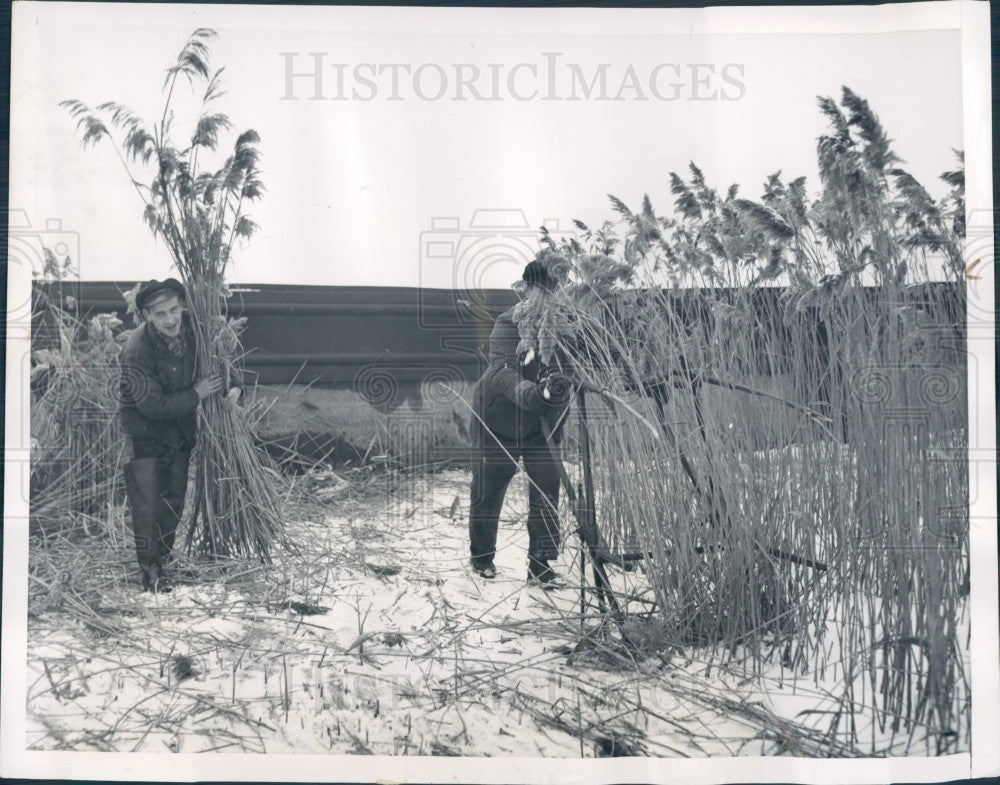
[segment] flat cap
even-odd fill
[[[165,292],[170,292],[175,294],[183,300],[186,293],[183,284],[175,278],[168,278],[162,281],[152,279],[142,284],[135,298],[135,304],[137,309],[141,311],[157,296]]]

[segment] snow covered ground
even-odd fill
[[[199,752],[224,751],[496,756],[692,756],[853,754],[841,740],[822,733],[821,712],[834,703],[827,687],[805,679],[757,680],[701,662],[698,651],[675,651],[637,660],[622,646],[612,623],[602,628],[593,599],[581,620],[579,583],[549,592],[525,585],[527,487],[523,472],[514,479],[501,521],[497,580],[487,582],[471,572],[467,556],[468,471],[413,476],[367,496],[330,481],[310,489],[309,513],[287,523],[298,552],[280,552],[271,566],[242,563],[212,570],[201,569],[169,594],[142,594],[126,541],[116,550],[118,581],[101,580],[99,591],[78,593],[29,614],[28,744],[31,749]],[[557,568],[575,579],[578,548],[567,520],[567,544]],[[620,590],[642,594],[641,575],[614,572]],[[795,718],[803,710],[813,725]]]

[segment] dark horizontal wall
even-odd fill
[[[510,290],[464,291],[394,287],[334,287],[287,285],[252,285],[234,288],[229,303],[230,317],[248,316],[247,328],[242,337],[247,372],[261,384],[299,383],[338,388],[355,388],[364,394],[374,387],[381,398],[387,383],[410,388],[425,380],[472,381],[482,372],[491,329],[497,315],[517,300]],[[131,318],[126,316],[122,293],[132,288],[135,282],[73,282],[40,285],[39,290],[75,297],[81,316],[114,311],[131,327]],[[36,336],[44,340],[45,325],[38,323]]]
[[[231,313],[249,317],[244,339],[247,367],[259,373],[261,383],[284,383],[293,378],[326,386],[354,386],[373,374],[389,374],[400,384],[419,382],[430,377],[455,380],[473,380],[481,373],[482,359],[496,315],[516,300],[510,291],[478,291],[474,297],[448,290],[361,287],[341,288],[287,286],[283,287],[257,287],[236,292],[230,302]]]
[[[249,317],[243,338],[247,375],[261,384],[284,385],[293,382],[358,391],[370,400],[392,408],[414,395],[424,381],[462,382],[476,379],[484,367],[490,332],[496,316],[517,300],[510,290],[453,290],[392,287],[337,287],[290,285],[250,285],[234,289],[229,302],[230,315]],[[81,315],[116,311],[129,326],[122,293],[134,287],[134,282],[70,282],[38,285],[38,290],[74,296]],[[910,289],[908,297],[932,311],[935,322],[961,329],[964,325],[964,313],[943,313],[941,303],[958,302],[960,298],[941,296],[955,284],[928,284]],[[761,323],[772,323],[775,330],[781,330],[781,288],[754,291],[752,302]],[[705,302],[690,292],[677,291],[674,305],[684,318],[698,319]],[[44,322],[33,325],[37,347],[46,341]],[[817,330],[817,352],[825,351],[825,330]],[[747,367],[743,372],[752,376],[762,370]],[[764,373],[782,372],[778,367]]]

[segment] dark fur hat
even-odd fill
[[[533,260],[526,265],[522,275],[522,280],[531,285],[536,285],[551,291],[556,287],[557,282],[548,273],[542,263],[537,260]]]

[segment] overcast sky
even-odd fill
[[[12,103],[11,208],[23,210],[35,229],[59,219],[69,248],[78,241],[80,276],[92,280],[162,277],[170,273],[170,259],[141,222],[142,205],[108,143],[86,151],[59,100],[121,101],[151,121],[159,117],[163,75],[193,28],[206,25],[220,32],[212,47],[213,65],[225,67],[226,94],[219,104],[238,131],[254,127],[261,135],[266,196],[250,210],[262,231],[238,254],[231,278],[237,282],[349,285],[507,286],[516,276],[543,220],[567,227],[573,217],[595,224],[610,216],[608,192],[635,206],[647,192],[661,213],[671,208],[667,174],[695,161],[719,190],[738,182],[743,196],[758,197],[764,177],[779,169],[816,187],[815,143],[825,126],[816,106],[816,95],[837,95],[845,84],[870,101],[910,171],[938,196],[947,190],[937,175],[955,165],[951,149],[963,147],[960,42],[957,30],[898,31],[925,13],[921,6],[850,9],[852,16],[830,17],[830,9],[785,10],[741,25],[738,13],[570,11],[519,9],[372,9],[21,4],[15,7]],[[478,209],[480,226],[508,225],[506,240],[484,239],[470,225]],[[179,106],[197,106],[185,86]],[[310,75],[318,63],[323,84]]]

